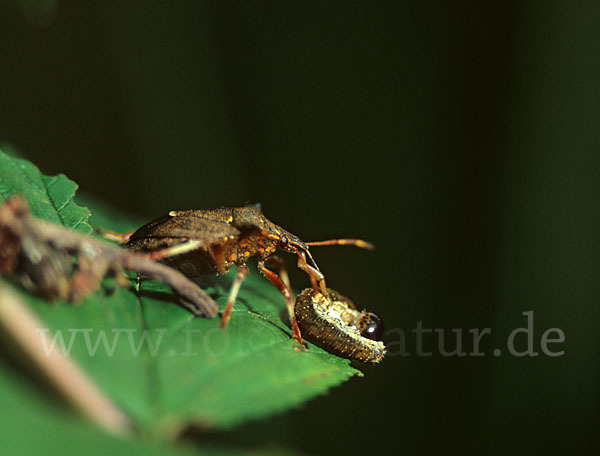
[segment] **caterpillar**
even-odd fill
[[[386,351],[384,343],[380,340],[383,334],[383,323],[377,315],[364,311],[358,311],[351,300],[332,289],[328,288],[328,297],[315,291],[311,288],[307,288],[298,295],[295,304],[295,314],[302,333],[310,340],[333,354],[350,359],[354,359],[367,363],[379,363],[385,355]]]

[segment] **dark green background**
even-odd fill
[[[83,190],[148,220],[176,208],[203,208],[261,202],[266,216],[306,240],[359,235],[377,244],[374,253],[339,247],[314,249],[330,285],[384,318],[388,329],[401,328],[409,334],[420,319],[426,328],[463,328],[492,328],[492,334],[481,343],[486,357],[443,357],[436,351],[430,335],[425,348],[435,350],[432,357],[414,356],[414,338],[407,342],[411,357],[391,356],[380,366],[364,369],[365,375],[296,411],[223,434],[200,435],[199,439],[259,448],[267,443],[304,452],[407,453],[456,448],[485,453],[579,450],[594,443],[600,416],[599,360],[600,244],[600,4],[573,2],[475,2],[471,4],[403,2],[73,2],[0,1],[0,136],[49,173],[63,172],[78,182]],[[523,312],[533,310],[536,350],[543,331],[558,326],[566,335],[563,357],[514,357],[505,352],[508,333],[526,323]],[[303,274],[292,274],[296,289],[307,285]],[[505,349],[499,358],[490,353],[496,347]]]

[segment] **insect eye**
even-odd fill
[[[372,340],[379,341],[383,337],[384,326],[382,321],[376,314],[372,313],[368,313],[365,317],[365,325],[361,332],[361,336]]]
[[[283,247],[287,247],[287,246],[289,242],[286,236],[282,236],[280,240],[280,245]]]

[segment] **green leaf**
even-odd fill
[[[90,456],[94,455],[161,456],[189,456],[190,452],[164,446],[151,445],[147,442],[134,442],[110,436],[65,410],[60,405],[47,400],[17,373],[10,372],[0,366],[0,391],[2,391],[2,408],[5,413],[0,413],[0,429],[2,454],[15,455],[85,454]],[[203,452],[205,454],[215,454],[208,448],[209,453]]]
[[[304,352],[291,339],[285,316],[283,298],[263,277],[253,270],[244,282],[227,330],[218,329],[217,319],[196,318],[178,306],[172,291],[165,285],[131,276],[132,289],[111,288],[109,282],[77,306],[66,303],[51,304],[41,299],[22,293],[53,335],[56,349],[61,347],[84,368],[106,394],[137,422],[144,433],[167,436],[191,422],[207,428],[225,428],[289,409],[324,392],[354,375],[363,375],[349,365],[349,361],[336,357],[313,345]],[[24,193],[38,217],[80,229],[86,224],[87,217],[72,199],[76,185],[62,175],[55,178],[44,178],[34,166],[23,160],[11,158],[0,152],[0,194],[4,197],[18,192]],[[134,229],[138,223],[89,200],[94,214],[91,220],[94,227]],[[225,305],[232,275],[205,279],[203,286],[221,306]]]
[[[91,227],[87,222],[90,214],[87,208],[80,207],[74,203],[73,197],[77,189],[77,184],[62,174],[55,176],[43,176],[37,167],[23,159],[11,157],[0,149],[0,202],[15,194],[22,194],[28,202],[33,215],[71,228],[86,234],[92,231]]]

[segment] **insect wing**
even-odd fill
[[[233,209],[229,208],[219,208],[217,209],[191,210],[185,210],[171,211],[167,217],[194,219],[205,219],[210,221],[219,222],[230,225],[233,220]]]
[[[178,239],[184,241],[191,239],[199,241],[201,246],[207,247],[216,243],[221,243],[227,239],[233,239],[239,237],[240,231],[226,223],[197,216],[191,213],[176,213],[162,217],[143,226],[130,236],[129,245],[145,239],[155,238],[169,238],[173,240]]]

